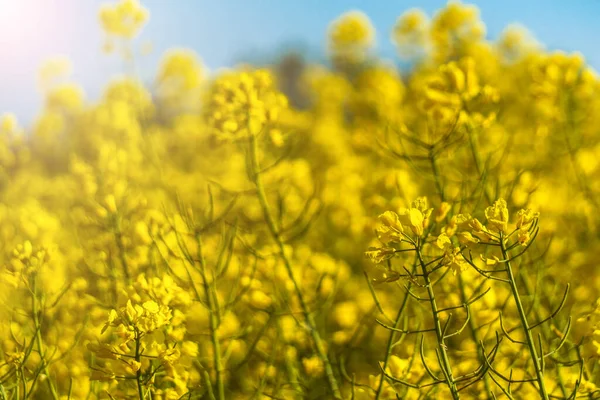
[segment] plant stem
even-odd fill
[[[473,133],[471,129],[468,129],[468,133],[470,149],[474,160],[476,169],[480,179],[484,178],[483,177],[483,168],[481,159],[477,143]],[[482,181],[482,190],[485,196],[488,203],[492,204],[492,198],[489,194],[486,187],[486,183]]]
[[[476,344],[480,343],[479,336],[475,324],[475,320],[472,316],[469,320],[469,328],[473,339]],[[458,277],[460,290],[461,300],[465,305],[468,300],[466,296],[466,290],[463,276],[459,272]],[[488,375],[484,374],[483,378],[485,389],[488,394],[492,391],[492,388],[489,381]],[[482,347],[477,345],[478,349],[478,357],[480,362],[485,366],[485,354]]]
[[[510,283],[512,294],[515,301],[523,329],[524,329],[528,347],[533,361],[536,373],[536,378],[539,385],[538,389],[541,396],[544,400],[548,400],[549,396],[545,386],[542,368],[538,357],[532,333],[527,320],[526,313],[521,301],[510,261],[506,261],[506,270]],[[503,257],[505,260],[509,260],[504,241],[504,237],[502,233],[500,233],[500,245]]]
[[[396,331],[390,330],[390,335],[388,339],[385,356],[383,364],[383,371],[385,371],[387,367],[392,350],[393,345],[396,337]],[[395,330],[399,327],[402,316],[408,302],[409,293],[406,292],[401,305],[398,311],[393,327]],[[379,400],[381,395],[383,391],[383,384],[385,380],[385,374],[382,373],[378,386],[376,394],[375,400]],[[408,285],[408,289],[410,290],[411,284],[409,281]]]
[[[299,301],[305,321],[310,332],[319,358],[323,362],[329,386],[333,396],[336,399],[342,399],[340,390],[322,340],[319,334],[313,317],[310,311],[294,275],[290,260],[285,252],[285,247],[269,205],[262,180],[260,170],[258,154],[258,145],[256,136],[251,134],[249,140],[250,176],[257,190],[257,194],[263,213],[264,218],[270,233],[279,248],[280,255]]]
[[[32,309],[33,317],[35,328],[35,338],[42,365],[42,369],[47,378],[46,379],[49,389],[54,400],[58,400],[59,398],[57,391],[53,384],[49,373],[48,366],[43,349],[43,342],[41,334],[41,324],[39,318],[38,300],[37,289],[37,279],[36,272],[34,272],[31,279],[32,281]]]
[[[445,196],[443,191],[443,187],[441,183],[441,178],[439,174],[439,169],[437,165],[437,161],[434,154],[430,154],[430,161],[434,179],[438,193],[442,202],[445,201]],[[473,339],[478,349],[478,357],[480,362],[485,366],[485,355],[483,350],[479,344],[480,343],[475,324],[474,318],[469,318],[469,328]],[[466,288],[462,274],[458,274],[458,278],[461,300],[465,304],[467,303]],[[487,374],[483,378],[486,393],[490,393],[492,389]]]
[[[141,365],[140,363],[140,368],[137,370],[136,375],[136,379],[138,392],[138,396],[140,400],[144,400],[145,398],[144,394],[143,393],[143,388],[141,376]],[[135,338],[136,342],[135,355],[135,359],[137,362],[141,362],[141,355],[140,350],[141,340],[139,330],[138,332],[136,328],[136,333]]]
[[[438,315],[439,313],[436,302],[431,280],[421,254],[421,250],[419,246],[415,246],[416,251],[423,275],[429,298],[434,324],[442,365],[440,366],[445,376],[447,384],[454,400],[458,400],[460,398],[457,386],[454,380],[447,352],[440,320]]]
[[[116,242],[119,252],[119,258],[123,268],[123,270],[127,284],[131,283],[131,275],[128,263],[125,255],[126,251],[123,239],[119,218],[116,214],[114,217],[114,233]]]
[[[435,156],[432,152],[430,152],[429,157],[430,162],[436,188],[442,202],[445,201],[445,196],[442,184],[441,183],[441,178],[437,164]]]
[[[206,300],[209,309],[210,317],[209,321],[211,336],[211,340],[214,354],[213,357],[213,366],[216,376],[216,384],[217,398],[220,400],[224,400],[225,398],[224,382],[222,374],[223,367],[222,365],[220,344],[217,331],[218,329],[219,321],[217,313],[219,312],[218,307],[216,304],[216,296],[213,292],[214,288],[214,279],[212,285],[208,282],[206,270],[207,270],[206,261],[203,254],[203,244],[200,235],[197,235],[198,254],[200,261],[200,271],[202,276]]]

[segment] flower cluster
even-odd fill
[[[208,100],[205,105],[205,114],[209,128],[213,130],[216,137],[221,140],[233,140],[260,134],[268,125],[276,122],[281,112],[287,105],[286,99],[276,88],[273,75],[268,70],[258,70],[245,72],[232,71],[221,74],[212,82],[208,95]]]

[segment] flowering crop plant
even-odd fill
[[[353,10],[332,21],[325,39],[328,62],[318,66],[292,54],[269,66],[245,66],[209,73],[193,50],[174,49],[166,53],[151,83],[129,74],[108,82],[98,101],[85,101],[82,89],[70,79],[67,59],[50,61],[39,71],[45,99],[42,111],[27,131],[11,113],[0,117],[0,400],[134,399],[145,400],[208,399],[600,399],[600,79],[579,54],[546,51],[522,28],[509,26],[497,40],[488,40],[476,7],[453,1],[430,16],[415,8],[399,16],[391,35],[399,57],[411,66],[401,70],[375,54],[376,33],[367,15]],[[104,49],[131,63],[136,54],[134,40],[145,26],[150,12],[136,0],[114,0],[101,7],[98,18],[107,40]]]

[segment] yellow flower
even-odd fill
[[[368,17],[363,13],[359,11],[351,11],[342,15],[331,24],[329,32],[329,41],[332,49],[340,49],[351,46],[368,47],[373,43],[375,35],[374,30]]]
[[[426,45],[429,39],[429,20],[426,14],[421,9],[410,9],[401,15],[397,20],[394,26],[392,34],[392,40],[398,47],[401,53],[401,54],[412,55],[415,47],[422,47]]]
[[[467,261],[464,258],[459,247],[454,247],[453,249],[449,249],[446,253],[442,261],[442,264],[451,269],[454,275],[458,272],[462,272],[468,269],[469,265]]]
[[[509,218],[509,214],[506,201],[503,199],[499,199],[491,206],[486,208],[485,213],[487,220],[487,227],[492,231],[505,233],[507,229],[507,226]]]
[[[517,216],[516,227],[519,229],[523,228],[527,229],[533,220],[539,217],[539,213],[537,212],[534,213],[531,209],[522,209],[517,212]]]
[[[479,238],[473,236],[470,232],[464,231],[457,234],[460,245],[469,246],[480,242]]]
[[[364,253],[373,263],[378,264],[393,257],[396,252],[394,248],[387,247],[379,248],[371,247]]]
[[[17,119],[15,115],[11,113],[4,113],[0,115],[0,134],[5,135],[11,134],[16,132],[18,128],[18,124]]]
[[[420,236],[423,234],[424,229],[428,223],[428,220],[433,210],[432,208],[427,209],[427,200],[424,198],[419,198],[413,202],[410,208],[404,208],[399,211],[399,219],[401,224],[410,228],[415,235]]]
[[[392,242],[400,242],[402,239],[403,228],[399,217],[395,212],[391,211],[386,211],[378,217],[381,223],[378,227],[376,231],[379,239],[385,244]]]
[[[436,238],[436,245],[439,249],[444,250],[448,249],[451,245],[452,244],[450,239],[447,234],[443,233]]]
[[[308,376],[315,378],[322,376],[324,372],[324,366],[322,360],[317,356],[313,356],[309,358],[304,358],[302,361],[303,366],[305,371]]]
[[[446,202],[442,202],[439,207],[436,211],[435,220],[436,222],[440,222],[444,220],[448,214],[452,207],[451,204],[450,204]]]
[[[207,100],[204,111],[205,119],[208,125],[219,140],[236,140],[261,133],[266,126],[277,122],[280,114],[287,106],[287,99],[276,87],[274,77],[270,71],[262,69],[254,71],[232,71],[221,74],[213,81],[207,93]]]
[[[142,306],[146,312],[155,314],[159,312],[160,310],[160,308],[158,304],[154,301],[145,301]]]
[[[476,218],[472,218],[467,223],[469,228],[473,230],[472,231],[476,233],[483,232],[485,231],[485,228],[481,222]]]
[[[519,229],[517,233],[517,239],[520,245],[525,245],[530,241],[531,237],[531,236],[528,230],[526,229]]]
[[[181,355],[180,349],[176,348],[172,348],[174,349],[168,349],[164,351],[159,354],[159,358],[163,364],[173,367],[179,359]]]
[[[129,39],[134,38],[147,20],[149,15],[147,10],[141,6],[138,0],[121,0],[114,5],[104,4],[100,10],[100,19],[103,29],[109,34]]]
[[[261,290],[252,290],[249,296],[249,304],[256,308],[261,309],[267,309],[272,303],[272,298]]]
[[[485,257],[482,255],[480,255],[481,260],[484,262],[487,267],[491,267],[497,265],[500,261],[500,260],[497,256],[493,256],[490,258]]]

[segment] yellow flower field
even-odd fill
[[[394,31],[376,33],[367,15],[352,10],[331,22],[325,41],[328,58],[326,65],[315,65],[290,54],[271,67],[243,66],[209,73],[193,50],[174,49],[165,55],[152,83],[130,75],[107,82],[100,100],[84,101],[82,89],[70,77],[68,60],[52,60],[39,69],[45,97],[44,108],[28,130],[10,114],[0,116],[0,400],[51,399],[213,399],[600,399],[600,79],[580,55],[546,51],[522,28],[508,27],[497,41],[489,41],[476,6],[454,2],[432,15],[413,9],[398,17]],[[107,36],[105,49],[131,62],[133,41],[145,26],[150,13],[136,0],[110,1],[99,10],[100,27]],[[391,36],[400,58],[411,62],[408,72],[374,56],[375,41]]]

